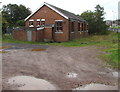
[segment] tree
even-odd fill
[[[15,27],[24,26],[24,22],[23,21],[27,16],[31,14],[31,10],[30,12],[29,8],[27,8],[23,5],[11,4],[7,4],[9,5],[4,5],[2,9],[2,13],[3,19],[4,22],[2,23],[3,27],[3,31],[5,31],[5,28],[8,27]]]
[[[96,30],[95,28],[96,27],[95,22],[94,18],[95,20],[94,12],[90,11],[87,11],[81,14],[82,19],[83,18],[88,22],[89,26],[88,25],[89,34],[94,34]]]
[[[109,31],[107,31],[107,26],[104,20],[104,16],[105,12],[104,14],[104,8],[99,5],[98,4],[95,8],[95,11],[91,12],[93,11],[87,11],[81,14],[81,18],[82,17],[86,20],[88,21],[89,27],[88,27],[90,35],[91,34],[105,34]]]
[[[6,28],[7,28],[9,24],[5,18],[3,16],[2,19],[2,32],[3,34],[6,33]]]

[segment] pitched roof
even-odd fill
[[[33,15],[40,9],[45,5],[47,6],[62,16],[67,19],[70,19],[68,18],[72,19],[84,22],[86,22],[84,19],[77,15],[75,15],[75,14],[62,9],[52,5],[45,2],[40,6],[42,7],[39,8],[25,19],[25,22],[27,20]]]

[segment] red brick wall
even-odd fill
[[[32,31],[32,41],[37,41],[37,31],[35,30],[36,31]]]
[[[52,41],[52,28],[45,28],[43,32],[44,36],[44,39]]]
[[[23,40],[23,41],[27,40],[27,35],[25,30],[14,30],[13,35],[13,37],[17,40]]]
[[[37,25],[37,21],[35,20],[39,19],[45,19],[45,24],[55,24],[55,20],[63,20],[63,26],[64,24],[63,29],[63,33],[61,34],[60,32],[59,34],[57,33],[54,34],[54,40],[57,41],[68,41],[68,20],[63,17],[51,9],[46,6],[43,6],[41,9],[32,16],[31,15],[30,19],[34,19],[34,21],[35,19],[34,24],[35,28]],[[26,22],[26,27],[29,27],[29,18]],[[48,36],[47,38],[49,38]]]
[[[23,30],[22,31],[20,30],[16,30],[13,32],[13,36],[16,40],[20,40],[27,41],[27,31]],[[37,30],[33,31],[32,32],[32,41],[43,41],[44,36],[43,35],[43,31],[45,30],[35,31]]]
[[[70,40],[75,39],[81,38],[88,35],[87,31],[86,33],[85,31],[87,30],[83,31],[84,30],[80,30],[82,31],[81,33],[79,29],[78,31],[78,21],[74,21],[74,33],[72,32],[72,28],[71,24],[72,26],[72,21],[70,21]]]
[[[34,30],[36,31],[32,31],[32,41],[39,41],[37,42],[42,41],[43,41],[44,35],[43,37],[44,32],[43,34],[44,30]]]
[[[37,31],[37,37],[36,41],[44,41],[44,30],[39,30],[41,31]]]

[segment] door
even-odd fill
[[[32,31],[27,31],[27,41],[32,41]]]

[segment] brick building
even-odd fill
[[[74,39],[75,39],[88,35],[88,23],[83,19],[81,17],[67,11],[57,7],[49,4],[47,3],[43,3],[40,8],[35,11],[35,12],[28,16],[25,20],[25,25],[27,29],[22,29],[21,31],[17,29],[14,32],[14,37],[19,40],[37,41],[56,41],[61,42],[68,41]]]

